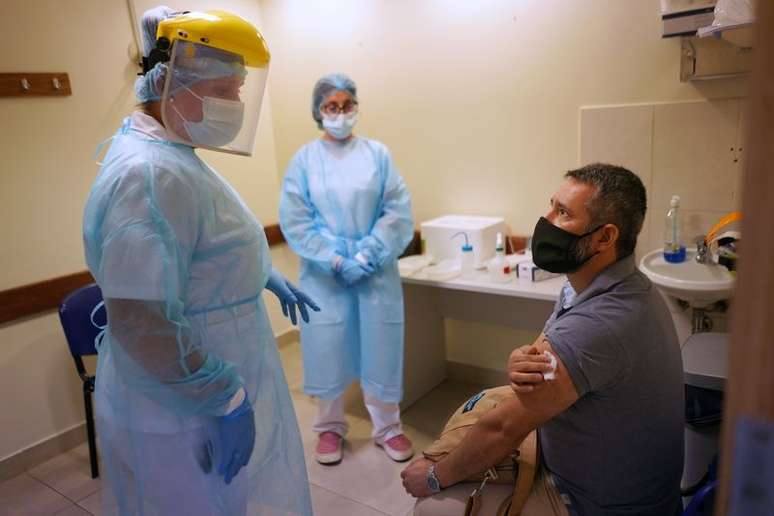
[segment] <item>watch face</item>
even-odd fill
[[[435,493],[440,492],[440,485],[438,480],[435,474],[434,467],[430,467],[432,468],[428,470],[427,482],[428,488]]]

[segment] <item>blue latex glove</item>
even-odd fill
[[[255,442],[255,425],[253,408],[246,396],[244,402],[231,413],[217,418],[217,442],[219,462],[216,466],[218,474],[223,475],[226,484],[230,484],[231,480],[237,475],[240,469],[248,464],[252,454]]]
[[[356,260],[348,258],[344,258],[339,265],[337,271],[338,275],[346,286],[351,286],[356,284],[373,274],[375,270],[374,267],[369,264],[362,264]]]
[[[307,306],[314,311],[320,311],[319,307],[311,298],[301,291],[286,279],[283,275],[273,268],[267,283],[266,288],[275,294],[281,303],[283,313],[285,317],[289,317],[293,325],[297,325],[296,305],[304,322],[309,322],[309,315]]]

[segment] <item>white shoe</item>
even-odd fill
[[[337,433],[330,431],[320,433],[315,452],[315,457],[318,463],[325,465],[334,465],[339,463],[342,459],[343,438]]]
[[[414,454],[413,446],[410,440],[402,433],[387,440],[382,443],[376,441],[376,445],[382,448],[391,459],[397,462],[403,462],[409,460]]]

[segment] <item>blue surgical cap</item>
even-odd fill
[[[143,13],[141,21],[143,53],[144,57],[149,57],[151,51],[155,46],[157,32],[159,23],[164,20],[170,17],[175,11],[167,6],[161,5],[148,10]]]
[[[322,130],[322,116],[320,112],[320,108],[327,97],[339,91],[343,91],[347,93],[352,97],[353,101],[357,102],[357,90],[355,82],[346,75],[339,73],[335,73],[324,76],[318,80],[314,87],[312,98],[312,115],[318,126]]]
[[[157,63],[154,67],[145,74],[138,77],[135,82],[135,93],[139,102],[143,103],[160,100],[165,77],[168,70],[166,63]]]
[[[159,23],[172,15],[175,11],[167,6],[161,5],[143,12],[141,23],[141,32],[143,55],[145,58],[149,57],[151,51],[155,46],[158,27]],[[166,64],[162,63],[157,63],[155,67],[137,79],[135,83],[135,91],[137,99],[143,103],[161,99],[160,96],[163,86],[163,80],[166,74],[167,68]]]

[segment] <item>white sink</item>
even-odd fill
[[[656,250],[647,254],[642,258],[639,268],[650,280],[666,294],[689,303],[693,307],[701,308],[732,297],[735,283],[735,276],[725,267],[714,263],[702,264],[695,262],[696,249],[687,249],[685,262],[679,263],[671,263],[664,260],[662,250]]]

